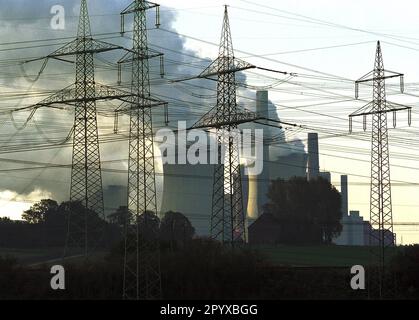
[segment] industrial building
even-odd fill
[[[368,245],[369,237],[369,232],[370,226],[368,222],[364,220],[359,211],[350,211],[348,216],[348,176],[342,174],[341,179],[341,217],[342,231],[340,235],[335,239],[334,243],[338,245],[359,246]]]
[[[359,211],[348,211],[348,177],[345,175],[341,175],[341,208],[342,218],[341,216],[342,231],[338,237],[333,242],[338,245],[355,246],[366,246],[370,245],[374,246],[379,245],[378,241],[379,237],[377,233],[380,231],[374,230],[369,222],[364,220]],[[395,235],[388,232],[385,235],[386,245],[395,245]]]
[[[200,236],[209,236],[212,205],[213,179],[214,165],[202,164],[195,165],[188,163],[184,164],[163,164],[164,177],[162,203],[160,212],[175,211],[185,214],[196,229],[196,234]],[[278,132],[264,129],[263,159],[256,159],[256,161],[263,161],[263,173],[257,176],[246,176],[242,173],[243,204],[249,225],[263,213],[263,207],[267,202],[267,193],[270,181],[280,178],[288,179],[294,176],[306,177],[307,155],[304,151],[293,148],[283,139],[272,139],[273,135],[278,136]],[[269,100],[267,91],[258,91],[256,95],[256,112],[263,117],[269,115]],[[277,131],[281,132],[278,127]]]

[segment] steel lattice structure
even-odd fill
[[[152,107],[167,106],[167,103],[151,97],[149,74],[149,59],[156,57],[162,57],[161,53],[153,51],[148,48],[146,10],[156,7],[156,26],[159,26],[159,5],[142,0],[136,0],[122,12],[122,27],[124,27],[124,15],[134,13],[133,46],[131,51],[120,60],[120,65],[124,63],[131,63],[132,69],[131,92],[134,98],[129,103],[125,103],[117,110],[117,114],[122,113],[128,114],[130,118],[128,181],[128,198],[129,218],[126,223],[125,236],[125,250],[123,288],[123,299],[140,299],[151,300],[161,298],[160,253],[159,255],[157,204],[156,195],[154,145],[152,115]]]
[[[256,114],[249,112],[241,112],[238,107],[236,99],[236,84],[235,73],[241,71],[256,67],[246,62],[235,58],[229,21],[227,6],[225,6],[221,40],[218,58],[197,77],[200,78],[218,77],[217,88],[217,106],[197,122],[192,128],[216,128],[216,134],[218,146],[218,163],[214,170],[213,193],[211,223],[211,237],[224,243],[233,244],[246,241],[246,228],[242,197],[241,172],[239,146],[240,133],[238,129],[238,124],[256,120]]]
[[[363,77],[356,82],[356,98],[358,98],[358,89],[360,83],[373,82],[373,101],[350,115],[350,131],[352,131],[352,118],[359,116],[363,116],[364,131],[366,128],[366,116],[372,115],[371,173],[370,208],[370,222],[372,228],[370,234],[370,242],[372,258],[372,264],[376,269],[372,268],[370,276],[369,291],[371,297],[385,297],[386,293],[389,289],[390,285],[385,283],[385,275],[387,258],[386,251],[387,248],[394,246],[395,242],[393,231],[393,224],[389,152],[387,118],[387,113],[393,112],[393,126],[396,127],[396,112],[403,110],[408,110],[409,114],[409,126],[411,119],[411,107],[404,106],[387,101],[385,89],[385,80],[391,78],[400,77],[400,82],[401,92],[403,92],[403,74],[391,72],[384,69],[383,58],[380,43],[378,41],[376,50],[374,70]]]
[[[124,48],[92,39],[87,4],[86,0],[81,0],[80,14],[77,38],[44,58],[49,59],[55,59],[67,62],[73,62],[65,59],[68,56],[75,56],[76,80],[74,84],[56,93],[33,106],[34,110],[44,107],[53,107],[58,104],[66,104],[74,107],[75,111],[73,134],[73,146],[70,201],[81,204],[80,208],[73,207],[69,208],[67,241],[64,256],[82,252],[86,257],[99,243],[104,231],[97,218],[105,219],[104,212],[102,181],[97,121],[96,101],[118,99],[122,101],[131,101],[132,93],[96,83],[94,73],[94,54]],[[72,214],[75,210],[82,210],[82,218]]]

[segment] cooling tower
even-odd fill
[[[319,175],[319,157],[318,138],[318,134],[316,133],[308,133],[308,161],[307,176],[308,180],[316,179]]]
[[[179,212],[185,215],[191,222],[195,229],[197,235],[205,236],[209,235],[212,204],[213,180],[214,165],[197,165],[185,164],[181,165],[173,164],[165,164],[163,167],[164,172],[163,195],[161,213],[163,214],[169,211]]]
[[[114,185],[110,185],[103,189],[105,211],[105,215],[108,216],[108,215],[113,213],[121,206],[126,206],[127,204],[127,186]]]
[[[292,153],[286,156],[282,156],[272,159],[269,164],[269,171],[271,180],[280,179],[287,180],[294,177],[306,177],[307,157],[307,153]]]
[[[163,164],[164,177],[162,203],[160,211],[162,215],[169,211],[179,212],[185,215],[191,222],[198,236],[210,236],[210,228],[212,208],[213,184],[213,177],[215,165],[208,164],[190,164],[186,158],[186,164]],[[247,177],[242,176],[243,204],[247,203]],[[210,147],[207,150],[207,163],[209,163],[209,159]],[[177,153],[175,158],[178,159]]]

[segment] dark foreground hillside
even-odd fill
[[[284,267],[272,264],[258,252],[247,248],[231,250],[222,248],[216,243],[206,240],[198,239],[181,248],[163,247],[161,260],[162,282],[164,299],[186,300],[191,299],[367,299],[366,290],[355,291],[350,288],[351,273],[348,267]],[[93,257],[89,262],[75,261],[66,264],[66,291],[53,291],[50,287],[51,274],[48,266],[27,267],[20,265],[14,258],[0,258],[0,299],[120,299],[122,290],[122,254],[116,247],[109,255]],[[396,285],[395,298],[419,299],[419,279],[417,271],[419,266],[419,247],[405,247],[393,260],[392,271]]]

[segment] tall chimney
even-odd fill
[[[307,176],[308,180],[316,179],[319,175],[319,161],[318,134],[316,133],[308,133],[308,165]]]
[[[341,208],[342,218],[348,216],[348,176],[346,175],[341,175]]]
[[[269,187],[269,146],[265,144],[269,137],[269,133],[266,126],[259,125],[255,125],[255,129],[263,129],[264,144],[263,147],[263,159],[256,159],[257,162],[262,162],[263,170],[261,174],[257,176],[248,176],[248,194],[247,215],[250,220],[256,220],[263,212],[263,207],[268,201],[267,195]],[[269,113],[268,106],[269,100],[268,95],[268,91],[256,91],[256,112],[259,117],[269,118]],[[260,120],[263,124],[267,120]]]

